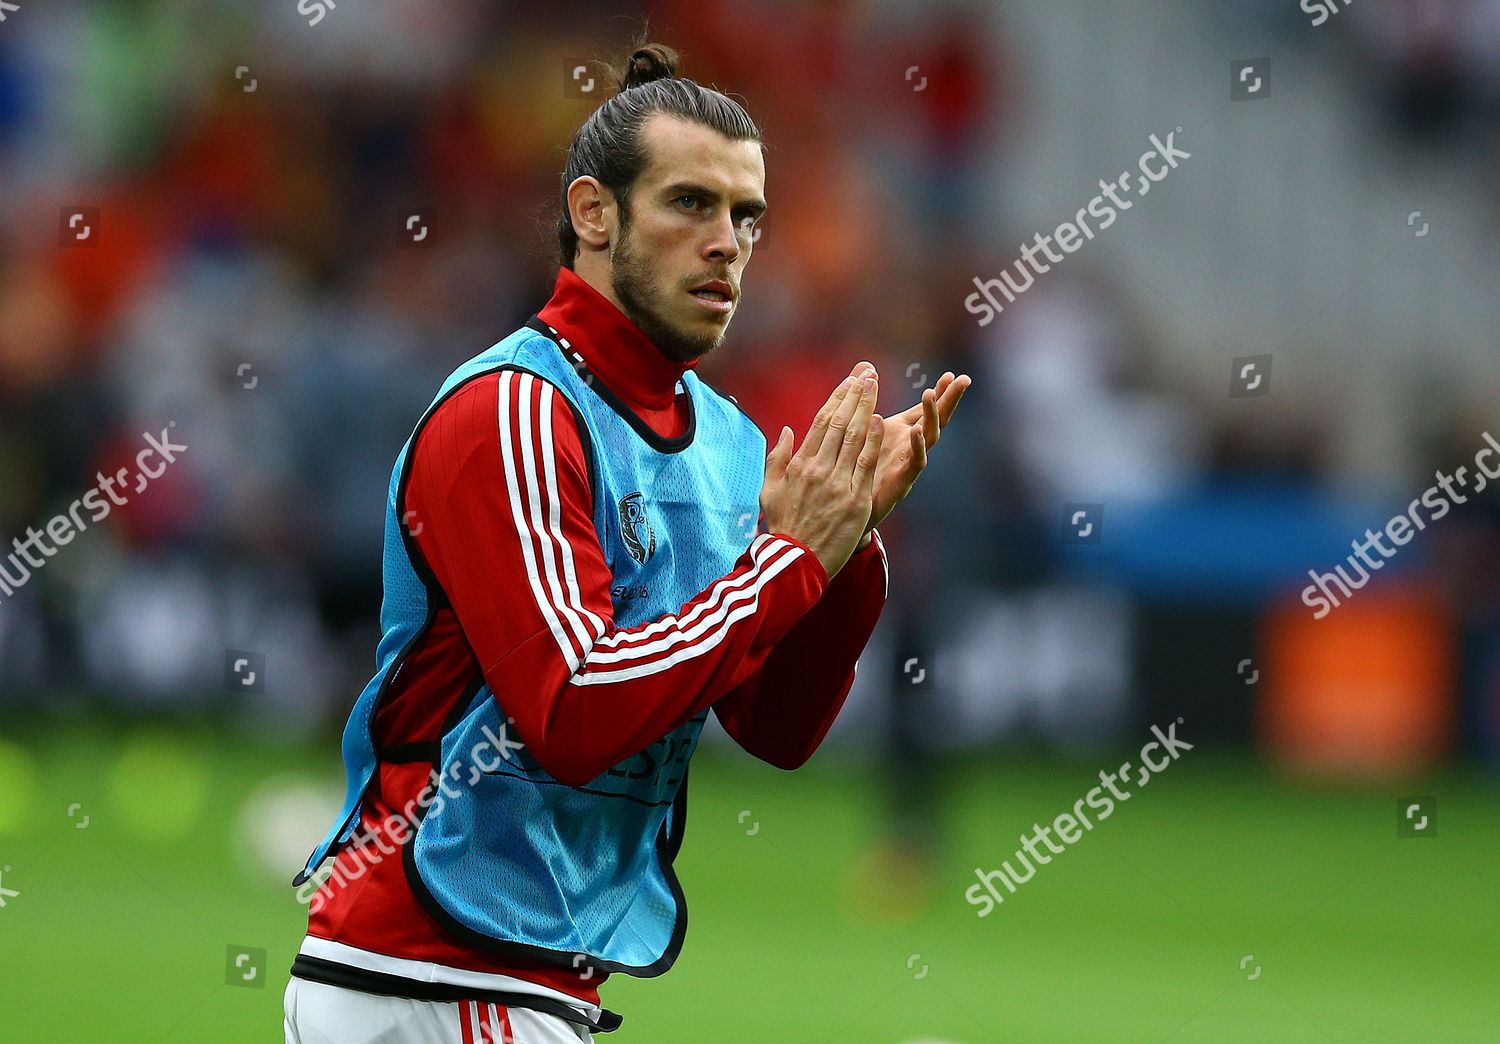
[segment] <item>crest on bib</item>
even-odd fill
[[[645,564],[654,553],[656,546],[656,538],[646,513],[643,494],[637,490],[621,498],[618,504],[620,527],[628,552],[638,563]]]

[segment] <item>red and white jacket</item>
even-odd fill
[[[431,731],[476,673],[505,680],[506,708],[521,742],[551,776],[574,785],[593,779],[710,705],[729,735],[754,756],[787,770],[812,756],[835,719],[853,683],[856,665],[884,606],[889,581],[885,551],[878,533],[830,580],[810,549],[763,584],[755,614],[731,617],[671,668],[585,687],[567,684],[576,669],[549,629],[545,588],[530,584],[527,559],[544,547],[566,548],[576,580],[577,610],[603,621],[606,636],[671,627],[724,578],[673,615],[626,630],[613,625],[612,580],[593,522],[589,474],[575,418],[562,394],[543,395],[542,381],[500,372],[475,379],[444,401],[427,421],[412,449],[405,505],[415,540],[447,599],[418,647],[411,650],[371,724],[377,750],[394,751]],[[374,992],[433,999],[452,996],[455,989],[546,998],[598,1017],[600,975],[584,980],[569,970],[487,953],[448,937],[412,894],[398,855],[372,861],[368,845],[361,854],[346,848],[334,860],[341,886],[324,885],[312,899],[308,931],[294,971],[316,964],[319,979]],[[685,366],[668,358],[613,304],[569,269],[562,269],[541,318],[581,355],[590,372],[663,438],[685,432],[687,416],[677,386]],[[383,824],[409,806],[429,780],[429,763],[382,758],[362,806],[361,830],[379,837]],[[515,512],[506,460],[523,505],[535,494],[542,511]],[[545,489],[529,487],[538,475],[556,480]],[[734,572],[760,568],[747,554]]]

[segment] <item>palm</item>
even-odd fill
[[[920,471],[913,448],[913,428],[921,429],[920,403],[915,418],[907,418],[905,413],[886,420],[873,489],[871,519],[866,528],[867,532],[885,519],[896,505],[909,494]]]

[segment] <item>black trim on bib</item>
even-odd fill
[[[623,1023],[623,1017],[604,1008],[596,1021],[564,1002],[533,994],[477,989],[442,983],[426,982],[397,975],[358,968],[310,955],[298,954],[291,968],[291,975],[305,980],[382,996],[393,996],[425,1001],[444,1002],[479,1000],[509,1007],[531,1010],[550,1015],[599,1033],[613,1032]]]
[[[658,842],[659,855],[663,858],[663,869],[667,870],[678,855],[685,833],[687,818],[687,789],[690,764],[684,764],[683,775],[675,800],[671,820],[675,828],[671,837],[667,836],[665,822]],[[677,884],[675,875],[668,873],[673,886]]]
[[[435,799],[434,786],[431,781],[419,797],[415,823],[402,847],[402,866],[409,887],[423,909],[449,933],[464,944],[503,956],[516,956],[547,965],[570,969],[587,979],[596,973],[621,973],[641,978],[654,978],[664,973],[675,963],[685,939],[688,911],[685,897],[672,865],[681,845],[686,818],[687,767],[669,817],[677,828],[669,837],[666,819],[659,830],[656,845],[659,868],[674,900],[677,912],[671,937],[661,957],[650,965],[639,966],[604,960],[594,960],[591,955],[574,951],[560,951],[525,943],[495,939],[459,921],[437,901],[425,884],[415,864],[415,845],[421,824]]]
[[[435,763],[439,754],[438,744],[434,742],[415,742],[413,743],[377,747],[376,752],[379,762],[389,764]]]
[[[521,780],[535,785],[562,786],[595,796],[629,801],[649,808],[673,806],[676,799],[661,801],[648,801],[633,795],[592,789],[586,786],[573,787],[556,779],[539,779],[522,774],[495,769],[481,772],[483,776],[501,776]]]
[[[427,614],[421,625],[392,661],[383,678],[370,712],[369,722],[373,724],[382,702],[386,698],[391,682],[399,673],[400,668],[409,654],[430,630],[440,607],[429,598]],[[363,790],[350,815],[340,827],[334,841],[324,853],[317,865],[311,865],[311,855],[308,863],[292,880],[293,887],[299,887],[309,880],[322,864],[332,858],[336,858],[352,840],[357,831],[357,824],[361,816],[364,795]],[[379,755],[371,736],[371,749],[377,756],[371,771],[371,779],[379,770]],[[338,837],[349,830],[350,836],[341,840]],[[368,724],[366,730],[367,736],[370,728]],[[368,790],[368,779],[364,787]]]
[[[669,454],[680,452],[692,444],[696,431],[696,407],[687,378],[682,379],[688,417],[686,430],[681,435],[669,438],[661,436],[643,420],[612,390],[601,379],[597,380],[580,355],[562,344],[560,334],[534,315],[525,325],[547,337],[568,360],[570,364],[589,387],[599,395],[602,400],[621,416],[652,449]]]

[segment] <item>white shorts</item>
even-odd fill
[[[284,998],[286,1044],[501,1044],[577,1044],[594,1040],[589,1029],[549,1014],[481,1001],[438,1002],[370,994],[305,980],[292,976]]]

